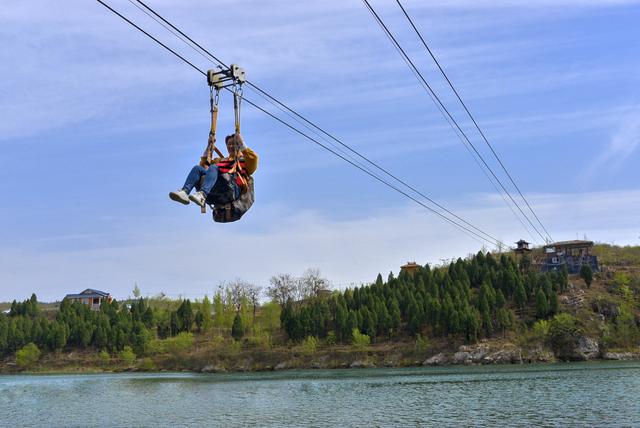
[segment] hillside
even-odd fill
[[[259,305],[250,288],[235,287],[198,302],[143,298],[128,307],[117,302],[104,305],[96,312],[80,304],[63,303],[58,311],[42,311],[35,297],[12,305],[12,314],[0,317],[0,354],[4,355],[3,372],[23,369],[51,371],[120,370],[124,369],[221,371],[230,370],[262,370],[300,367],[399,366],[424,364],[475,363],[505,363],[606,358],[625,359],[638,357],[640,340],[640,247],[595,246],[602,268],[589,285],[582,277],[564,272],[541,273],[510,255],[477,254],[442,267],[419,266],[414,273],[389,274],[385,280],[381,275],[368,286],[327,293],[316,287],[308,287],[305,296],[287,285],[304,283],[275,278],[269,291],[273,301]]]

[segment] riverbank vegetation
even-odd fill
[[[4,359],[1,370],[111,370],[134,368],[142,370],[183,369],[210,371],[268,369],[304,366],[342,367],[357,362],[362,365],[414,365],[435,354],[478,346],[506,349],[516,346],[534,361],[551,358],[570,359],[580,358],[579,346],[591,353],[596,342],[597,353],[637,351],[640,340],[640,270],[636,261],[638,247],[596,246],[604,262],[603,272],[571,276],[565,271],[541,273],[526,259],[516,259],[514,255],[482,253],[438,267],[420,266],[412,272],[389,273],[386,278],[379,274],[371,284],[339,291],[327,291],[328,281],[312,269],[299,278],[284,273],[274,276],[265,292],[270,301],[262,302],[262,288],[239,280],[219,288],[211,300],[206,296],[197,302],[186,299],[172,300],[162,296],[102,304],[98,312],[80,303],[62,301],[57,309],[43,309],[35,295],[25,301],[12,303],[8,314],[0,316],[0,354]]]

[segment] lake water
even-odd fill
[[[259,373],[201,375],[181,373],[171,374],[32,375],[0,376],[0,426],[185,426],[336,426],[400,426],[404,427],[423,426],[640,426],[640,362],[598,362],[547,365],[454,367],[402,369],[319,370]]]

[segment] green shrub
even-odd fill
[[[605,342],[608,347],[631,348],[638,345],[637,344],[640,340],[640,330],[636,325],[635,318],[632,310],[629,305],[625,304],[619,306],[619,312],[612,326],[606,329],[604,336]]]
[[[614,276],[613,281],[614,289],[613,291],[620,295],[628,302],[633,302],[633,292],[630,287],[632,281],[630,276],[623,272],[617,272]]]
[[[139,361],[137,366],[140,370],[145,371],[151,371],[155,370],[155,365],[153,361],[150,357],[147,357],[140,360]]]
[[[178,355],[183,354],[190,350],[193,346],[193,341],[194,341],[192,333],[183,332],[174,337],[169,338],[164,341],[164,347],[165,351],[174,355]]]
[[[130,346],[125,346],[123,350],[118,354],[119,359],[124,363],[128,365],[130,365],[134,363],[136,359],[136,355],[135,354]]]
[[[429,349],[430,345],[429,339],[425,337],[424,338],[421,334],[417,334],[415,340],[415,349],[417,353],[423,354]]]
[[[355,327],[352,332],[352,344],[355,349],[359,351],[365,351],[370,343],[370,338],[367,334],[363,334]]]
[[[335,331],[329,331],[325,340],[326,345],[331,346],[335,345],[337,343],[337,339]]]
[[[103,350],[98,353],[98,358],[101,364],[106,365],[110,363],[111,357],[109,353],[105,350]]]
[[[247,338],[247,342],[248,346],[263,350],[270,350],[272,347],[272,338],[270,333],[263,330],[260,326],[256,326],[254,329],[253,335]]]
[[[312,336],[307,336],[300,345],[300,350],[303,355],[308,355],[306,356],[312,355],[316,353],[318,345],[318,341],[316,337]]]
[[[553,317],[549,325],[548,342],[558,357],[562,359],[569,359],[571,356],[576,345],[578,336],[580,332],[576,318],[566,313],[562,313]]]
[[[549,333],[549,329],[550,323],[546,320],[539,320],[534,323],[532,330],[532,337],[533,339],[542,343],[546,342]]]
[[[38,361],[40,357],[41,353],[37,346],[33,343],[29,343],[21,349],[16,352],[16,362],[19,367],[23,369],[31,368]]]
[[[163,340],[153,339],[147,346],[147,353],[151,355],[159,354],[165,352],[166,352],[165,341],[167,340]]]

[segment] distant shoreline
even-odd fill
[[[574,358],[564,361],[556,358],[550,350],[541,347],[523,348],[508,342],[486,341],[472,346],[462,345],[457,348],[442,348],[423,353],[417,352],[405,343],[401,343],[396,346],[372,346],[370,350],[362,351],[337,347],[306,355],[294,352],[290,349],[275,349],[271,351],[241,351],[235,354],[221,353],[217,355],[186,355],[179,361],[167,359],[141,359],[129,365],[116,361],[106,364],[97,362],[93,354],[75,352],[45,356],[34,369],[23,371],[13,364],[5,362],[0,367],[0,375],[23,374],[35,375],[125,373],[130,372],[153,373],[181,372],[200,373],[226,373],[263,372],[293,370],[332,370],[366,368],[406,368],[460,366],[518,365],[546,364],[564,362],[597,361],[640,361],[640,348],[621,352],[600,351],[592,353],[577,350]]]

